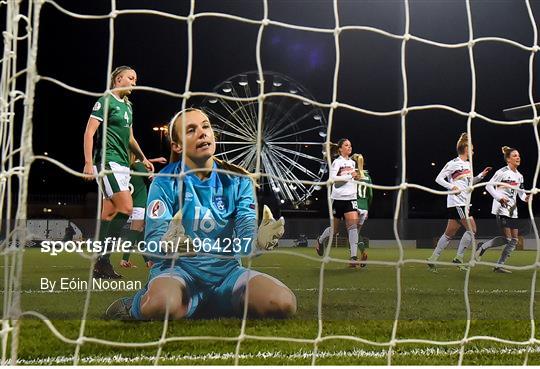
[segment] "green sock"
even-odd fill
[[[100,220],[100,229],[99,234],[97,240],[103,243],[108,234],[111,222],[112,221],[105,220],[101,219],[103,220]],[[107,261],[108,261],[108,255],[106,254],[98,257],[98,262]]]
[[[130,241],[131,245],[132,245],[132,249],[137,250],[137,246],[138,242],[142,239],[142,236],[143,232],[135,230],[130,229],[126,231],[122,237],[125,238],[126,241]],[[123,254],[122,259],[126,261],[129,261],[130,256],[130,252]]]
[[[104,241],[108,237],[112,238],[116,237],[118,239],[121,235],[121,231],[123,227],[126,223],[129,218],[128,214],[119,213],[109,222],[108,231],[102,241]],[[109,263],[110,257],[110,253],[107,253],[99,258],[99,260],[105,260]]]
[[[366,247],[362,236],[359,235],[359,242],[357,243],[358,247],[358,250],[360,253],[361,254],[365,251]]]
[[[122,229],[127,222],[129,218],[128,214],[118,213],[117,214],[111,221],[111,223],[109,227],[109,231],[108,236],[111,237],[115,237],[118,239],[122,234]]]
[[[100,220],[100,229],[99,234],[97,240],[102,241],[105,239],[109,231],[111,221],[104,220]]]

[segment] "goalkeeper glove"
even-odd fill
[[[278,245],[278,240],[283,236],[285,230],[284,227],[285,221],[283,217],[281,217],[276,221],[273,216],[272,212],[268,206],[264,205],[262,219],[261,224],[258,229],[258,233],[256,243],[257,248],[265,250],[271,250]]]
[[[185,236],[185,230],[182,224],[182,210],[179,210],[174,216],[170,222],[168,228],[166,232],[162,237],[163,244],[166,246],[164,251],[168,254],[179,252],[187,252],[192,242],[189,236]]]

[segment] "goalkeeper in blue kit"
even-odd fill
[[[276,278],[241,266],[240,256],[251,254],[254,249],[271,250],[284,233],[284,219],[274,220],[268,208],[265,208],[261,224],[257,230],[255,207],[255,196],[252,181],[243,169],[214,158],[215,138],[208,116],[199,109],[187,109],[176,114],[169,125],[169,136],[171,143],[171,163],[159,173],[171,176],[157,176],[151,185],[148,197],[145,232],[146,252],[151,253],[154,264],[150,272],[147,284],[132,297],[117,300],[106,311],[106,317],[118,319],[161,320],[168,314],[169,319],[200,317],[241,316],[246,303],[249,316],[285,318],[296,313],[296,298],[292,291]],[[180,161],[184,150],[185,162]],[[246,300],[246,288],[250,291]],[[226,169],[229,173],[217,172]]]

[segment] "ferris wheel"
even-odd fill
[[[322,154],[327,134],[327,121],[322,109],[307,102],[287,96],[271,96],[265,98],[263,108],[263,117],[261,137],[261,172],[274,176],[261,180],[261,185],[272,191],[278,200],[283,204],[288,203],[295,206],[306,202],[313,192],[321,187],[301,183],[300,180],[320,181],[328,170],[326,161]],[[211,116],[214,128],[219,135],[217,157],[238,165],[253,173],[256,167],[256,151],[258,116],[258,101],[242,102],[212,97],[206,97],[202,104],[203,109]],[[256,97],[259,93],[260,80],[258,72],[254,71],[231,76],[213,89],[217,93],[237,98]],[[299,83],[282,74],[273,72],[264,72],[264,92],[285,92],[305,97],[314,100],[312,94]]]

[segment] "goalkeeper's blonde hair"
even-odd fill
[[[466,133],[462,133],[458,140],[456,145],[456,149],[459,156],[460,155],[465,154],[467,151],[469,142],[468,139],[468,134]]]
[[[362,154],[353,154],[351,158],[355,161],[357,166],[357,170],[359,174],[359,179],[363,179],[365,178],[364,163],[364,158]]]

